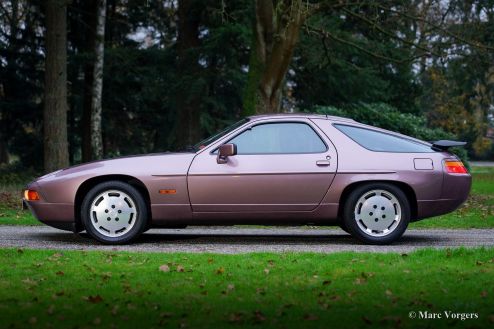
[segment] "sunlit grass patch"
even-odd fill
[[[0,322],[4,328],[45,327],[64,328],[88,328],[96,326],[126,328],[178,327],[203,328],[236,328],[240,327],[267,328],[326,328],[330,327],[347,328],[398,326],[402,328],[428,327],[490,327],[494,314],[494,249],[422,250],[408,254],[339,253],[330,255],[307,253],[259,253],[238,255],[129,253],[123,252],[48,251],[4,249],[0,251]],[[454,320],[439,320],[431,324],[418,319],[408,319],[409,311],[432,311],[477,312],[480,319],[466,321]]]

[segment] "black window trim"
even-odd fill
[[[346,126],[366,130],[377,133],[379,133],[397,138],[416,144],[425,146],[425,147],[429,146],[427,144],[394,134],[370,128],[353,125],[349,124],[333,123],[333,127],[350,139],[360,146],[372,152],[383,153],[423,153],[425,154],[430,153],[434,153],[432,148],[430,152],[424,151],[408,152],[410,151],[391,151],[377,150],[373,150],[363,145],[346,133],[338,128],[338,126]]]
[[[282,155],[305,154],[323,154],[328,152],[329,148],[326,142],[317,131],[314,127],[307,122],[294,120],[286,121],[281,121],[254,122],[250,125],[237,133],[226,141],[227,142],[222,143],[213,149],[210,153],[210,155],[216,155],[215,153],[220,146],[228,143],[235,138],[248,130],[250,130],[254,127],[262,125],[271,124],[295,123],[300,124],[304,124],[308,126],[317,136],[321,140],[325,147],[325,150],[322,152],[311,152],[289,153],[242,153],[237,155]]]

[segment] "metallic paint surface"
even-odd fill
[[[166,153],[128,157],[93,162],[68,168],[42,177],[29,184],[27,188],[37,190],[42,200],[25,202],[40,221],[62,229],[74,230],[76,194],[81,185],[96,179],[132,179],[143,184],[149,193],[152,226],[235,224],[291,224],[337,225],[339,221],[338,215],[344,191],[357,183],[381,181],[408,185],[416,198],[417,219],[440,215],[454,210],[466,200],[471,186],[471,176],[467,174],[447,174],[443,168],[443,161],[455,157],[446,152],[414,153],[394,153],[370,151],[359,145],[333,126],[335,122],[368,127],[349,119],[319,115],[292,114],[253,116],[249,122],[195,153]],[[216,164],[216,156],[211,152],[254,123],[281,122],[299,121],[309,124],[321,137],[328,146],[328,151],[320,154],[237,155],[229,157],[227,164]],[[430,159],[433,168],[428,170],[417,170],[414,159]],[[159,194],[162,189],[176,190],[176,194]],[[330,161],[330,166],[317,166],[317,161]],[[371,127],[376,130],[396,134],[377,128]]]

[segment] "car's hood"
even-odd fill
[[[144,176],[155,175],[159,176],[164,175],[181,175],[186,174],[189,166],[196,153],[170,153],[160,153],[140,155],[130,156],[104,160],[99,160],[70,167],[48,174],[37,179],[40,180],[53,176],[58,177],[72,175],[86,175],[86,174],[98,176],[112,174],[119,175]]]

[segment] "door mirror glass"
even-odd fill
[[[228,162],[228,158],[229,156],[233,156],[237,154],[237,148],[236,144],[230,143],[226,144],[224,144],[220,146],[218,150],[217,163],[220,164],[224,164]]]

